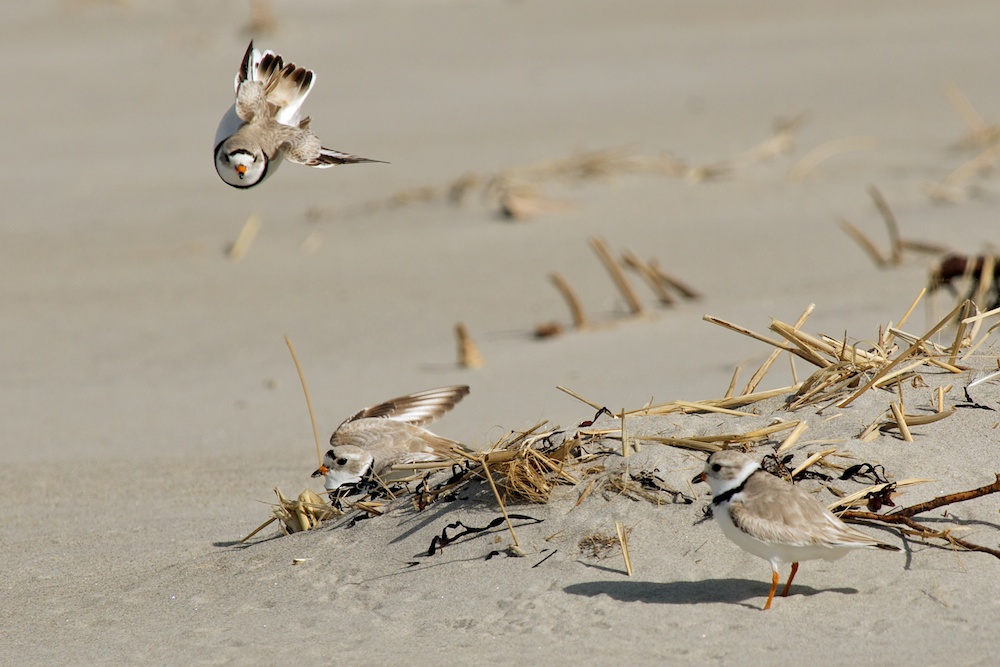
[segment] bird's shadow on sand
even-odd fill
[[[770,589],[769,583],[754,580],[729,578],[694,581],[658,582],[624,581],[595,581],[569,585],[563,589],[566,593],[590,597],[605,595],[622,602],[643,602],[655,604],[710,604],[714,603],[735,604],[752,608],[760,608]],[[793,584],[788,597],[799,595],[810,596],[823,593],[857,594],[858,590],[851,588],[829,588],[819,589]],[[780,587],[777,596],[780,597]]]

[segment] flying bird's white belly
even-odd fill
[[[233,135],[244,123],[237,114],[235,102],[225,114],[219,124],[212,149],[216,148],[229,137]]]

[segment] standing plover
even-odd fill
[[[469,393],[469,387],[464,385],[428,390],[392,399],[375,406],[361,410],[338,426],[330,438],[331,449],[325,453],[321,467],[312,473],[313,477],[324,476],[324,487],[331,491],[343,486],[356,485],[370,472],[382,478],[395,464],[434,460],[447,460],[455,448],[464,449],[459,443],[432,433],[422,426],[446,413]]]
[[[882,543],[846,524],[805,491],[762,470],[758,462],[737,450],[722,450],[710,456],[700,477],[707,481],[713,493],[712,511],[726,536],[746,551],[768,561],[772,569],[772,585],[764,609],[769,609],[780,579],[779,566],[791,564],[790,574],[781,594],[787,596],[800,561],[815,559],[835,560],[858,548],[875,548],[899,552],[898,547]]]
[[[215,167],[222,180],[231,186],[245,189],[261,183],[276,170],[285,157],[292,162],[325,169],[339,164],[379,161],[348,154],[322,147],[320,140],[309,128],[310,119],[300,117],[299,110],[315,82],[314,72],[284,61],[282,57],[268,50],[261,53],[255,49],[251,40],[235,79],[236,101],[223,117],[217,130],[214,147]]]

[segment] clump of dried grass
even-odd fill
[[[970,301],[963,302],[920,337],[899,329],[914,310],[927,290],[923,290],[898,325],[888,324],[880,330],[874,343],[864,344],[845,337],[838,339],[823,335],[815,336],[805,332],[800,328],[773,319],[770,329],[785,340],[775,340],[717,318],[706,316],[706,320],[772,345],[780,351],[816,366],[817,370],[795,387],[795,393],[789,404],[790,409],[823,403],[834,403],[839,407],[845,407],[872,388],[887,388],[916,377],[921,370],[939,369],[956,374],[968,369],[958,364],[968,358],[985,340],[992,330],[977,340],[983,318],[970,313],[978,311]],[[951,346],[936,343],[930,340],[963,313]]]
[[[498,487],[502,492],[505,500],[522,501],[537,503],[547,502],[556,486],[562,484],[577,485],[579,480],[567,469],[572,460],[571,452],[572,446],[565,443],[554,444],[551,439],[559,430],[538,431],[546,424],[542,422],[531,429],[521,432],[510,432],[487,450],[469,458],[475,463],[469,474],[473,476],[481,475],[480,468],[487,466],[496,477]]]
[[[342,512],[326,503],[319,495],[308,489],[299,494],[298,498],[294,500],[284,497],[279,488],[275,487],[278,503],[273,506],[273,516],[267,520],[239,541],[244,543],[264,528],[273,522],[279,520],[283,535],[287,535],[297,532],[312,530],[318,528],[322,522],[333,518],[342,514]]]

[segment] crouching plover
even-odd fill
[[[325,453],[321,467],[312,473],[313,477],[325,476],[324,486],[329,492],[344,486],[357,485],[368,473],[384,478],[393,465],[421,461],[446,460],[453,456],[452,450],[465,448],[456,442],[432,433],[422,426],[446,413],[469,393],[469,387],[464,385],[428,390],[392,399],[375,406],[363,409],[345,421],[335,430],[330,439],[331,449]]]
[[[339,164],[381,161],[356,156],[322,147],[320,140],[309,128],[310,119],[300,117],[299,110],[315,82],[314,72],[284,61],[282,57],[268,50],[261,53],[255,49],[251,40],[235,79],[236,100],[220,122],[214,142],[215,167],[222,180],[231,186],[245,189],[261,183],[276,170],[284,158],[296,163],[324,169]]]
[[[757,461],[736,450],[721,450],[708,457],[703,473],[696,478],[707,481],[713,493],[712,510],[725,535],[744,550],[768,561],[772,569],[772,586],[763,610],[769,609],[780,579],[779,566],[791,564],[790,574],[781,594],[787,596],[800,561],[815,559],[835,560],[858,548],[875,548],[899,552],[898,547],[882,543],[847,525],[805,491],[763,470]]]

